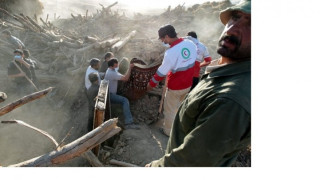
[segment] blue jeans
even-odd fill
[[[130,107],[128,99],[122,96],[116,94],[110,93],[110,102],[116,104],[122,104],[123,111],[125,118],[124,123],[125,121],[125,125],[133,123],[133,120],[132,115],[130,111]]]

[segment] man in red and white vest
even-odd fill
[[[163,61],[161,65],[149,83],[147,89],[150,90],[157,85],[157,83],[164,79],[167,75],[167,89],[165,94],[164,103],[163,133],[169,137],[172,125],[172,124],[179,107],[186,95],[189,91],[191,87],[193,81],[194,69],[195,62],[197,55],[197,48],[195,44],[190,40],[177,37],[177,33],[172,25],[166,25],[161,27],[158,31],[159,39],[166,45],[170,44],[170,48],[166,50]]]

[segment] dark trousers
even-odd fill
[[[88,131],[89,132],[93,130],[93,126],[94,112],[94,107],[89,106],[88,111],[89,109],[88,116],[88,123],[87,127]]]
[[[199,77],[193,77],[193,81],[192,85],[190,89],[190,91],[197,85],[199,81]]]

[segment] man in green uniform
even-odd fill
[[[217,52],[223,57],[213,62],[207,69],[207,74],[204,75],[197,87],[190,92],[181,105],[176,115],[165,155],[161,158],[146,165],[148,167],[193,166],[207,167],[214,166],[230,166],[236,159],[241,150],[251,143],[251,1],[246,0],[232,7],[228,8],[220,13],[220,20],[225,26],[220,39]]]

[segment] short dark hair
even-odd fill
[[[112,58],[110,57],[115,55],[112,53],[112,52],[108,52],[104,55],[104,59],[108,58]]]
[[[90,73],[88,77],[91,83],[93,83],[98,80],[98,73],[94,72]]]
[[[118,60],[115,58],[114,58],[108,61],[108,67],[112,67],[115,65],[113,64],[118,64]]]
[[[187,33],[187,35],[192,37],[196,39],[197,39],[197,35],[196,32],[192,31],[191,31]]]
[[[11,35],[11,32],[9,30],[5,30],[1,33],[8,35]]]
[[[24,48],[23,53],[26,59],[27,58],[31,55],[30,54],[29,50],[25,49]]]
[[[90,61],[90,66],[92,67],[96,65],[100,62],[100,60],[96,58],[92,58]]]
[[[158,30],[159,39],[162,38],[164,38],[167,34],[170,38],[174,38],[177,37],[177,34],[174,27],[171,25],[168,24],[163,26]]]
[[[19,53],[21,55],[25,54],[23,52],[23,51],[19,49],[15,49],[14,52],[15,53]]]

